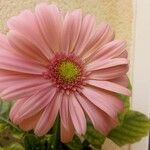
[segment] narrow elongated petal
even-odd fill
[[[89,42],[85,48],[82,54],[83,59],[88,59],[90,58],[97,53],[100,48],[107,43],[113,40],[114,38],[114,33],[109,25],[105,23],[101,23],[98,27],[97,31],[93,34]]]
[[[115,58],[113,59],[108,59],[100,61],[99,59],[96,60],[87,65],[87,70],[91,71],[102,70],[100,69],[105,69],[118,66],[128,65],[128,60],[124,58]]]
[[[81,91],[84,96],[88,99],[95,105],[102,110],[112,118],[116,118],[117,117],[117,113],[123,111],[123,102],[118,98],[115,96],[111,95],[111,94],[101,90],[97,90],[93,88],[89,87],[85,87],[87,88],[82,89],[82,91]]]
[[[128,58],[128,54],[127,50],[125,50],[117,57],[124,58]]]
[[[10,30],[14,30],[25,36],[28,40],[32,41],[32,43],[36,45],[41,52],[42,52],[46,59],[47,57],[48,59],[52,57],[52,53],[50,49],[46,43],[45,42],[42,35],[41,34],[38,24],[36,20],[35,14],[34,14],[30,11],[28,10],[23,11],[19,16],[17,16],[13,17],[8,20],[7,24]]]
[[[62,100],[60,111],[60,115],[62,124],[63,124],[63,128],[68,128],[69,116],[70,115],[69,112],[69,99],[68,95],[64,94]]]
[[[6,35],[5,35],[1,33],[0,34],[0,49],[9,50],[7,51],[12,51],[12,47],[11,47]]]
[[[58,93],[55,98],[51,101],[52,102],[48,104],[41,116],[36,126],[35,131],[34,131],[36,135],[41,136],[48,132],[48,130],[50,130],[54,123],[57,116],[58,112],[59,111],[62,99],[62,93]]]
[[[22,59],[18,56],[14,55],[14,54],[4,50],[0,49],[1,53],[0,54],[0,69],[9,70],[22,73],[35,74],[41,74],[46,71],[46,68],[38,63],[29,59],[23,60],[25,59]]]
[[[63,27],[62,38],[62,51],[67,52],[72,52],[74,50],[75,46],[75,44],[76,44],[79,37],[80,30],[82,21],[82,12],[79,10],[75,10],[77,11],[73,11],[72,13],[67,13],[64,19]]]
[[[73,137],[74,133],[75,132],[73,126],[71,130],[71,128],[65,128],[63,124],[61,124],[61,140],[63,143],[67,143],[71,141]],[[70,121],[71,123],[71,120]]]
[[[0,81],[1,85],[0,87],[0,91],[13,86],[16,85],[14,86],[18,85],[22,85],[22,83],[30,82],[31,80],[32,84],[34,81],[33,87],[36,83],[38,84],[42,83],[41,84],[47,83],[47,81],[42,79],[44,78],[40,76],[38,77],[33,77],[33,75],[30,75],[18,74],[15,72],[7,71],[9,72],[5,71],[7,72],[3,71],[5,72],[0,71]]]
[[[16,119],[18,115],[18,110],[22,107],[20,106],[24,106],[22,105],[26,102],[27,98],[23,98],[18,100],[17,101],[13,106],[10,111],[9,116],[10,120],[14,123],[16,123]]]
[[[89,101],[91,100],[89,100],[82,95],[80,95],[77,93],[76,92],[76,96],[81,105],[84,109],[84,110],[87,114],[92,122],[95,128],[96,129],[101,132],[105,135],[112,129],[117,122],[117,118],[113,118],[113,120],[105,113],[93,104]]]
[[[41,110],[49,104],[53,98],[56,92],[56,88],[51,89],[47,88],[48,89],[44,89],[40,91],[39,91],[29,98],[20,109],[19,112],[19,118],[17,119],[22,120],[23,120],[32,116]]]
[[[129,68],[129,66],[127,65],[119,65],[121,66],[117,66],[104,69],[99,69],[101,70],[91,72],[91,73],[89,77],[90,79],[105,80],[111,80],[117,78],[118,78],[124,75],[128,72]]]
[[[40,84],[40,81],[39,83],[37,82],[34,84],[32,81],[30,84],[25,83],[21,85],[15,84],[17,85],[11,86],[3,90],[0,94],[1,98],[9,101],[12,100],[20,98],[28,97],[32,95],[38,90],[45,88],[50,88],[51,84],[49,83],[44,83],[44,82]],[[30,81],[29,79],[28,82]]]
[[[0,71],[0,81],[1,85],[0,87],[0,91],[13,86],[20,85],[23,83],[33,81],[35,83],[36,80],[38,85],[38,82],[42,84],[47,82],[45,79],[44,81],[42,76],[33,77],[33,75],[18,74],[15,72],[16,73],[9,71]]]
[[[29,58],[37,61],[38,62],[39,62],[44,65],[45,64],[49,61],[46,59],[45,58],[41,51],[39,49],[33,42],[28,39],[23,35],[13,30],[8,32],[7,37],[11,46],[9,49],[9,51],[15,52],[21,56],[23,60],[24,59]]]
[[[71,119],[69,111],[69,99],[68,95],[64,94],[63,97],[60,109],[61,126],[61,141],[65,143],[70,142],[73,137],[75,131],[74,130],[74,129]]]
[[[81,27],[80,32],[78,39],[78,40],[74,49],[74,52],[78,54],[76,55],[81,55],[81,54],[90,40],[92,35],[93,35],[93,31],[96,21],[95,22],[95,17],[90,15],[87,15],[83,18]]]
[[[87,60],[89,61],[87,62],[91,62],[97,59],[102,61],[102,60],[115,58],[120,56],[125,50],[126,46],[126,41],[122,40],[114,40],[106,44],[101,47],[99,47],[101,48],[96,50],[98,51],[96,51],[94,56],[89,58],[92,58]]]
[[[112,82],[120,85],[126,87],[128,87],[129,83],[129,79],[128,79],[127,75],[123,75],[123,76],[110,80]]]
[[[38,78],[31,78],[27,79],[22,79],[20,83],[19,81],[17,85],[17,82],[16,84],[11,86],[12,87],[9,87],[1,93],[1,97],[2,96],[9,94],[9,93],[17,91],[23,89],[27,88],[32,87],[46,83],[46,80]]]
[[[39,25],[39,27],[42,33],[44,39],[51,50],[52,51],[55,53],[59,51],[60,49],[60,40],[62,29],[62,22],[61,13],[55,5],[51,5],[41,4],[39,5],[37,5],[35,9],[35,15]]]
[[[132,95],[131,94],[130,90],[129,90],[126,88],[122,86],[121,86],[118,84],[108,81],[103,81],[93,80],[89,80],[86,82],[90,85],[100,88],[100,89],[104,89],[109,91],[118,93],[123,94],[128,96]]]
[[[84,113],[80,105],[74,95],[72,95],[71,97],[70,95],[69,105],[69,109],[71,117],[74,127],[76,131],[79,135],[85,134],[86,130],[86,121]]]
[[[20,128],[26,131],[30,131],[30,130],[34,129],[42,113],[42,111],[39,112],[31,117],[28,118],[22,121],[19,125]]]

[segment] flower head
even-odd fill
[[[61,138],[62,142],[67,142],[71,140],[74,134],[83,135],[86,131],[86,122],[87,116],[96,129],[106,135],[117,123],[117,114],[123,110],[123,102],[118,98],[116,93],[127,95],[131,94],[127,88],[128,80],[126,74],[128,70],[128,64],[126,46],[126,42],[123,40],[114,40],[114,34],[109,25],[105,23],[101,23],[100,25],[96,25],[94,16],[84,14],[79,10],[69,12],[64,15],[56,6],[52,5],[41,4],[36,7],[34,12],[27,10],[23,11],[20,15],[11,18],[8,22],[9,31],[7,35],[0,35],[0,97],[8,101],[17,100],[10,112],[10,119],[21,128],[27,131],[33,129],[36,135],[41,136],[47,133],[53,125],[58,114],[60,115],[61,125]]]

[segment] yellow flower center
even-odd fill
[[[79,67],[75,64],[74,63],[67,60],[62,62],[58,65],[57,71],[58,69],[58,73],[61,79],[62,78],[64,81],[69,82],[70,82],[76,79],[80,72]]]

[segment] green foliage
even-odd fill
[[[24,144],[25,150],[45,150],[44,143],[41,142],[40,138],[39,138],[32,134],[26,134],[24,138]]]
[[[12,131],[21,132],[22,132],[21,129],[20,129],[13,124],[9,121],[9,112],[12,105],[13,104],[9,102],[5,102],[0,100],[0,131],[5,129],[8,128],[12,129]]]
[[[55,122],[53,130],[53,136],[54,134],[52,144],[52,148],[55,150],[59,149],[60,145],[60,116],[58,115]],[[59,136],[58,137],[58,135],[59,135]]]
[[[124,118],[125,114],[129,111],[130,107],[130,98],[127,96],[123,95],[119,95],[119,97],[124,103],[124,111],[118,114],[119,123],[121,124]]]
[[[87,126],[87,131],[85,137],[86,140],[94,147],[98,149],[100,149],[105,140],[105,136],[100,133],[100,132],[95,129],[94,128],[89,122]]]
[[[81,140],[76,136],[74,136],[73,140],[67,144],[67,147],[71,150],[82,150],[83,148]]]
[[[118,115],[119,122],[122,123],[123,120],[125,115],[130,109],[130,97],[125,95],[117,94],[121,101],[122,100],[124,104],[124,111]],[[129,90],[133,90],[132,89],[130,82],[129,81],[128,88]]]
[[[114,142],[118,145],[121,146],[127,144],[131,144],[140,140],[141,140],[141,138],[147,135],[149,131],[150,127],[150,119],[149,121],[148,117],[141,113],[136,111],[131,111],[130,109],[125,115],[123,121],[121,125],[115,128],[109,133],[108,137]]]
[[[64,147],[64,144],[60,142],[60,135],[59,137],[60,131],[59,132],[60,128],[60,124],[59,117],[57,117],[57,118],[54,125],[53,129],[47,134],[41,137],[37,137],[32,131],[30,133],[26,133],[24,136],[24,140],[23,138],[25,150],[59,150],[57,149],[63,150],[62,146],[61,148],[61,143]]]
[[[130,97],[124,95],[118,94],[119,98],[124,102],[124,111],[127,112],[130,108]]]
[[[4,102],[0,100],[0,117],[2,117],[6,119],[8,119],[10,109],[12,104],[7,102]],[[1,122],[1,121],[0,120],[0,122]]]
[[[105,136],[100,133],[100,132],[95,129],[94,128],[91,123],[88,123],[87,126],[87,131],[85,135],[85,136],[80,139],[76,136],[74,136],[73,140],[69,143],[67,145],[68,148],[72,150],[86,150],[90,149],[88,150],[93,149],[101,149],[101,147],[105,140]]]
[[[0,146],[3,147],[4,150],[6,149],[6,150],[8,149],[9,150],[9,148],[13,150],[13,149],[15,150],[15,144],[16,146],[18,142],[18,145],[21,144],[22,140],[21,142],[23,133],[21,130],[9,121],[9,112],[12,105],[12,103],[5,102],[0,100]]]
[[[9,146],[7,146],[1,149],[0,150],[24,150],[23,146],[21,144],[17,143],[14,143]]]
[[[34,135],[33,131],[32,131],[28,133],[23,131],[9,121],[9,112],[12,105],[12,103],[11,103],[0,101],[0,150],[58,150],[56,149],[63,150],[92,150],[90,149],[96,150],[101,149],[102,146],[106,138],[104,135],[103,135],[93,127],[91,123],[87,122],[87,130],[86,134],[82,137],[79,138],[79,137],[75,135],[72,141],[66,144],[60,142],[60,124],[59,115],[56,120],[56,121],[52,130],[48,132],[49,133],[42,137],[38,137]],[[124,112],[123,112],[118,115],[119,119],[119,124],[116,128],[112,129],[110,133],[108,134],[108,138],[109,138],[118,145],[121,146],[127,144],[131,144],[138,141],[143,137],[147,135],[150,128],[150,121],[148,117],[141,113],[136,111],[131,111],[130,108],[130,98],[127,96],[122,95],[118,94],[119,98],[124,102],[125,107]],[[129,89],[131,89],[131,85],[129,83]]]

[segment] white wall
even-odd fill
[[[133,109],[135,109],[144,113],[149,116],[150,112],[150,0],[136,0],[136,4],[135,29],[136,36],[135,37],[135,58],[133,68],[133,98],[132,105]],[[148,137],[147,137],[138,143],[131,145],[131,150],[148,150]]]

